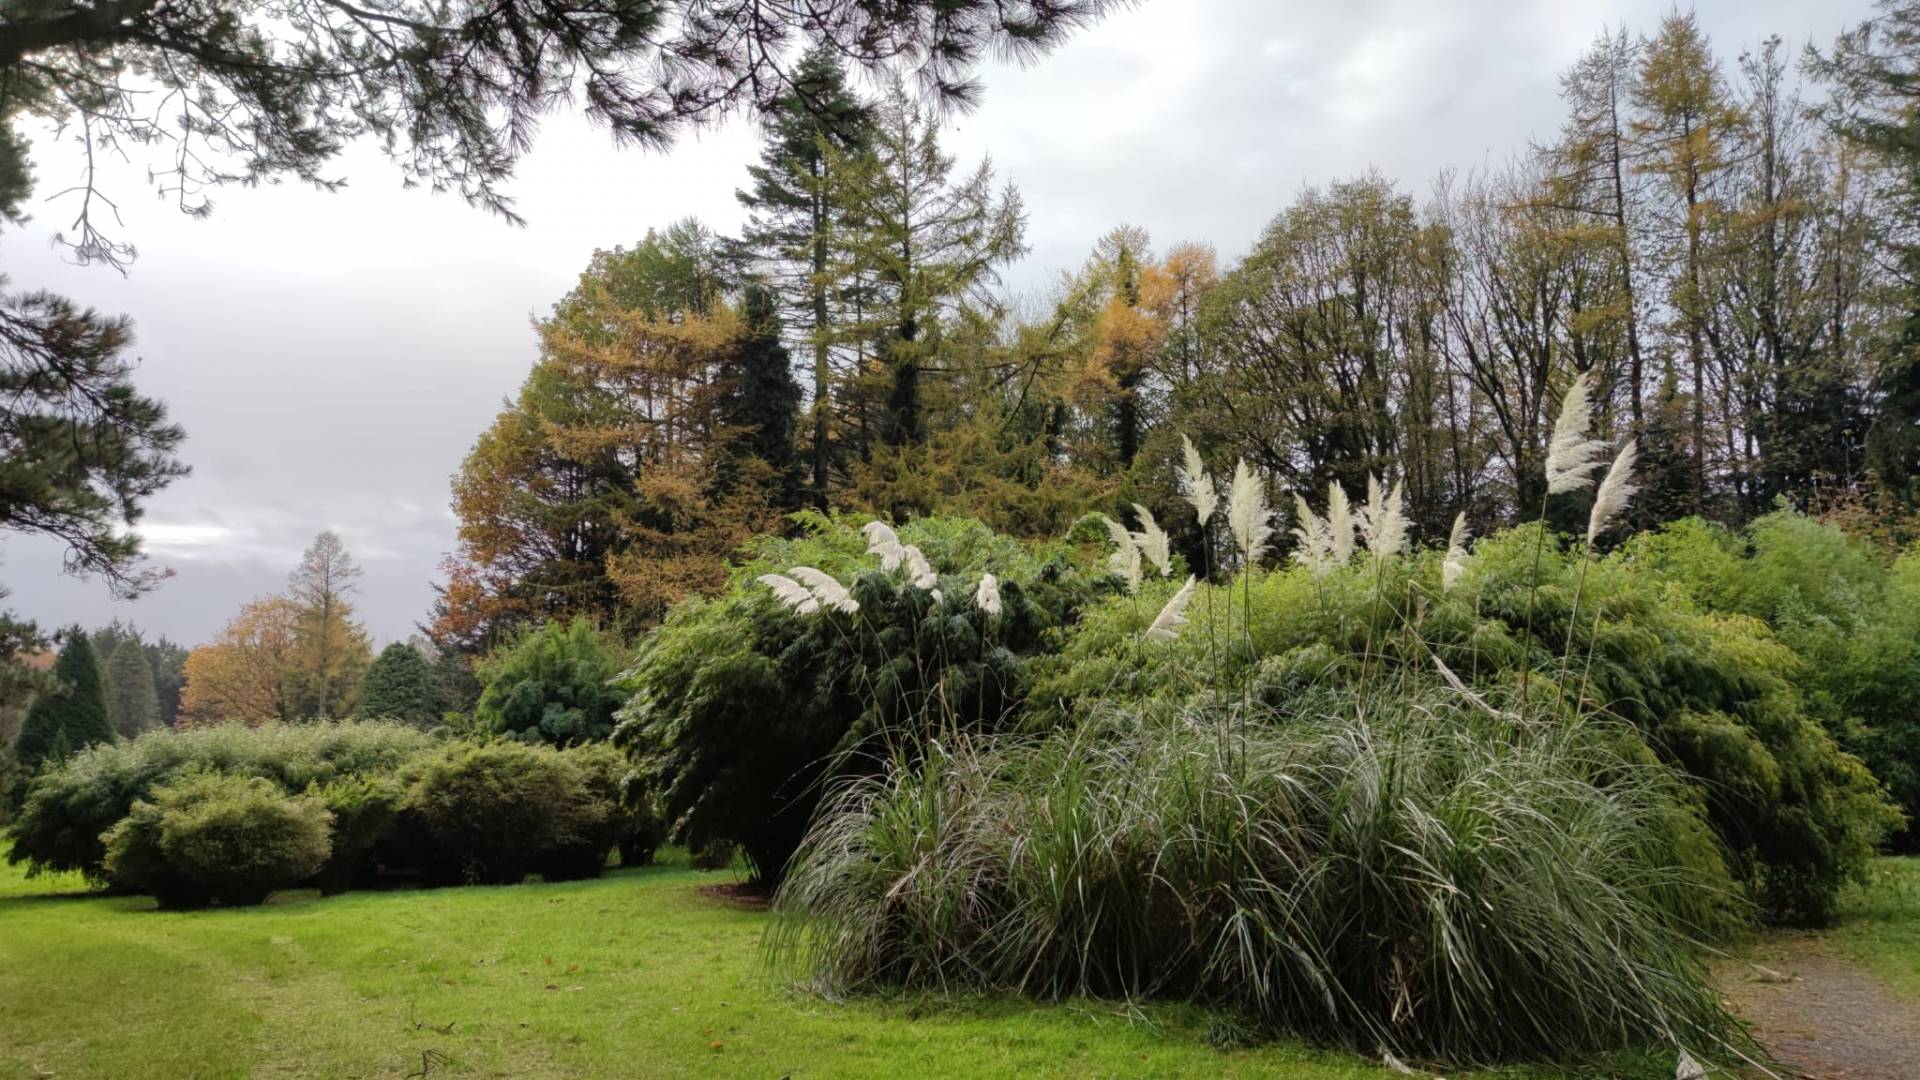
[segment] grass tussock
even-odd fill
[[[1402,687],[1373,705],[1350,693],[1304,694],[1281,713],[1250,718],[1229,707],[1113,715],[1038,738],[963,739],[932,747],[923,763],[847,784],[825,806],[780,891],[768,947],[782,973],[835,992],[888,988],[1012,990],[1045,998],[1078,994],[1192,998],[1322,1042],[1455,1063],[1567,1058],[1653,1042],[1717,1054],[1736,1046],[1731,1026],[1703,976],[1695,941],[1725,901],[1726,879],[1683,868],[1674,848],[1672,773],[1620,749],[1628,741],[1603,723],[1525,722],[1442,688]]]

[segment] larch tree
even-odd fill
[[[298,610],[293,665],[298,715],[323,719],[349,714],[372,655],[365,629],[353,620],[352,596],[362,572],[337,534],[328,529],[316,537],[289,578],[289,598]]]
[[[522,626],[581,617],[623,633],[646,626],[680,598],[720,584],[726,558],[755,533],[777,526],[793,477],[793,417],[799,396],[771,306],[755,289],[728,298],[723,278],[687,271],[701,260],[672,257],[703,230],[653,236],[634,249],[601,256],[540,326],[541,355],[518,397],[474,447],[453,484],[461,547],[452,561],[435,632],[443,641],[477,637],[491,647]]]
[[[869,297],[861,319],[861,337],[873,345],[880,406],[874,427],[881,445],[897,448],[918,442],[922,436],[922,375],[939,369],[940,332],[968,309],[992,309],[999,268],[1024,253],[1025,220],[1019,197],[1011,185],[996,190],[990,163],[957,180],[953,176],[954,159],[938,146],[936,121],[897,83],[876,108],[872,153],[842,164],[843,182],[834,189],[846,219],[852,222],[843,254],[849,276],[862,283]]]
[[[1642,331],[1639,244],[1643,179],[1631,160],[1636,148],[1631,142],[1632,93],[1640,69],[1642,44],[1623,29],[1603,33],[1561,78],[1561,97],[1568,110],[1560,141],[1546,150],[1551,175],[1543,201],[1599,223],[1617,260],[1613,265],[1619,299],[1617,317],[1624,334],[1627,359],[1623,380],[1632,427],[1636,431],[1643,429],[1647,373]]]
[[[1652,179],[1664,198],[1654,202],[1663,234],[1663,257],[1669,266],[1667,300],[1687,367],[1683,375],[1689,393],[1694,513],[1706,510],[1707,494],[1711,358],[1707,339],[1711,242],[1723,214],[1722,187],[1734,163],[1729,150],[1745,120],[1729,90],[1707,38],[1694,15],[1675,13],[1664,18],[1659,32],[1643,45],[1631,96],[1636,112],[1629,129],[1635,146],[1635,168]]]

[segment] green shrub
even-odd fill
[[[1749,616],[1764,621],[1800,660],[1783,672],[1801,691],[1810,713],[1819,718],[1845,748],[1858,755],[1904,808],[1909,823],[1920,819],[1920,720],[1913,703],[1920,698],[1920,553],[1909,553],[1890,563],[1871,546],[1839,529],[1786,509],[1760,518],[1738,533],[1694,520],[1675,522],[1630,541],[1624,557],[1673,582],[1707,610]],[[1890,842],[1899,850],[1920,850],[1920,834],[1910,827]]]
[[[764,539],[721,597],[682,603],[641,647],[625,682],[634,692],[614,739],[631,752],[641,779],[657,794],[676,840],[694,851],[738,844],[757,879],[775,882],[803,835],[827,777],[872,769],[885,747],[946,725],[994,730],[1017,712],[1023,695],[1025,660],[1041,653],[1104,579],[1077,569],[1058,546],[1035,551],[971,522],[928,519],[901,528],[899,540],[918,545],[939,575],[940,598],[910,584],[904,571],[882,573],[853,522],[803,513],[800,539]],[[849,582],[860,611],[799,614],[782,605],[756,577],[808,565]],[[973,603],[982,571],[998,575],[1003,612],[990,617]]]
[[[966,737],[932,748],[920,768],[901,762],[878,776],[847,782],[825,806],[777,895],[770,951],[782,973],[838,991],[883,988],[1008,990],[1050,998],[1077,995],[1201,999],[1290,1033],[1360,1049],[1465,1063],[1573,1056],[1651,1042],[1715,1050],[1735,1037],[1693,949],[1732,895],[1708,845],[1686,846],[1703,832],[1675,777],[1615,724],[1572,721],[1535,707],[1525,720],[1490,716],[1457,693],[1401,684],[1371,696],[1354,687],[1300,694],[1283,711],[1244,714],[1237,701],[1203,709],[1138,708],[1042,736]]]
[[[403,814],[406,826],[414,832],[421,873],[432,884],[511,884],[521,882],[550,853],[582,842],[605,828],[609,807],[591,792],[585,772],[553,748],[498,741],[487,745],[448,745],[410,764]]]
[[[158,786],[193,770],[264,778],[291,795],[340,777],[387,775],[433,741],[411,727],[382,723],[315,723],[254,728],[224,725],[186,731],[151,731],[132,741],[94,746],[35,776],[13,828],[9,862],[28,865],[30,875],[48,871],[79,871],[97,880],[104,879],[102,834],[128,815],[136,800],[151,799]]]
[[[397,819],[404,791],[393,777],[377,775],[349,775],[309,787],[308,792],[320,801],[332,815],[330,855],[315,877],[323,896],[344,893],[367,873],[373,852],[387,839]]]
[[[192,771],[155,789],[152,801],[137,800],[128,816],[104,835],[106,874],[116,887],[152,893],[163,907],[197,907],[209,904],[246,905],[262,903],[270,893],[313,876],[328,858],[330,816],[321,799],[288,795],[265,779]]]
[[[1585,710],[1603,710],[1630,722],[1659,754],[1692,779],[1737,875],[1766,914],[1781,922],[1821,922],[1829,916],[1840,885],[1862,873],[1877,844],[1897,823],[1897,815],[1866,768],[1834,743],[1791,682],[1799,658],[1755,618],[1703,611],[1664,576],[1621,554],[1587,565],[1529,525],[1477,543],[1461,582],[1443,590],[1437,552],[1373,565],[1365,560],[1318,579],[1303,569],[1258,573],[1229,587],[1205,588],[1188,609],[1193,623],[1172,643],[1146,643],[1140,633],[1172,587],[1151,585],[1138,600],[1115,600],[1089,612],[1035,681],[1036,723],[1056,723],[1107,702],[1185,701],[1223,687],[1280,700],[1307,687],[1377,684],[1394,669],[1429,670],[1436,654],[1464,681],[1484,689],[1528,685],[1531,694]]]
[[[665,833],[651,798],[630,774],[630,765],[622,754],[606,743],[592,743],[562,751],[562,757],[579,769],[602,816],[598,826],[582,831],[572,842],[562,843],[542,854],[536,868],[546,880],[575,880],[598,876],[603,871],[612,852],[618,850],[624,866],[649,865]]]
[[[568,625],[552,622],[525,635],[480,665],[478,672],[483,688],[475,709],[475,719],[484,730],[525,742],[540,742],[561,746],[606,739],[612,732],[615,713],[626,697],[614,684],[622,663],[618,647],[581,618]]]

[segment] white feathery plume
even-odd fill
[[[882,570],[890,572],[899,565],[903,557],[903,548],[894,530],[884,522],[877,519],[866,524],[861,530],[868,540],[867,553],[880,556]]]
[[[775,573],[768,573],[757,576],[756,581],[769,587],[776,597],[788,607],[802,615],[810,614],[819,609],[819,602],[806,587],[789,577]]]
[[[944,598],[941,590],[937,588],[930,590],[930,595],[933,602],[936,605],[943,603]]]
[[[859,606],[850,593],[836,578],[814,567],[800,566],[789,569],[789,575],[807,588],[820,605],[850,614],[858,611]]]
[[[937,583],[937,576],[925,556],[916,545],[904,545],[900,550],[912,583],[917,588],[925,590],[932,589]]]
[[[1250,566],[1259,558],[1273,532],[1270,522],[1271,515],[1264,484],[1242,458],[1237,462],[1231,486],[1228,507],[1229,529],[1246,564]]]
[[[1355,549],[1355,539],[1356,525],[1349,498],[1344,488],[1336,482],[1330,482],[1328,492],[1328,511],[1326,523],[1329,536],[1328,553],[1334,566],[1344,566],[1350,561]]]
[[[1368,502],[1359,515],[1359,527],[1369,551],[1376,561],[1402,553],[1407,543],[1407,526],[1403,510],[1403,486],[1397,483],[1389,492],[1385,490],[1377,477],[1370,474],[1368,480]]]
[[[1634,440],[1628,439],[1613,461],[1598,489],[1595,502],[1591,510],[1586,542],[1590,547],[1599,535],[1625,508],[1638,489],[1633,473],[1637,457],[1637,448]]]
[[[1203,460],[1191,440],[1183,432],[1182,437],[1184,464],[1175,470],[1185,490],[1185,498],[1194,508],[1198,526],[1205,528],[1218,507],[1218,495],[1213,479],[1206,471]]]
[[[1140,504],[1134,502],[1133,507],[1142,524],[1142,531],[1129,534],[1143,557],[1155,567],[1163,577],[1170,576],[1172,569],[1169,537],[1157,524],[1151,512]]]
[[[1116,546],[1116,550],[1110,555],[1107,564],[1110,572],[1123,578],[1126,582],[1129,594],[1137,589],[1141,579],[1141,554],[1130,533],[1123,526],[1103,514],[1101,518]]]
[[[1146,632],[1147,639],[1158,642],[1173,641],[1179,632],[1188,622],[1185,612],[1191,601],[1197,582],[1195,577],[1190,576],[1187,581],[1169,600],[1163,607]]]
[[[1606,443],[1587,437],[1591,419],[1590,388],[1587,375],[1583,372],[1566,391],[1553,429],[1545,469],[1549,494],[1557,494],[1583,489],[1592,482],[1593,474],[1602,464]]]
[[[990,573],[983,573],[974,596],[975,605],[988,616],[998,616],[1002,610],[1002,603],[996,576]]]
[[[1464,511],[1456,514],[1449,537],[1447,550],[1442,563],[1442,592],[1450,591],[1464,573],[1467,554],[1466,546],[1469,536]]]
[[[1314,514],[1302,495],[1296,492],[1294,496],[1296,517],[1300,523],[1291,531],[1298,543],[1292,557],[1296,564],[1306,567],[1315,578],[1324,577],[1333,567],[1331,552],[1331,535],[1326,521]]]

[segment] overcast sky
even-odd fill
[[[529,321],[569,288],[595,248],[633,242],[651,227],[691,214],[724,231],[741,222],[733,194],[758,143],[745,121],[686,140],[665,154],[615,150],[604,133],[571,115],[551,118],[511,187],[529,226],[515,229],[453,198],[400,189],[397,174],[369,152],[339,162],[351,186],[332,196],[290,186],[219,192],[211,219],[187,220],[144,190],[144,161],[116,179],[126,235],[140,250],[130,275],[66,265],[49,241],[75,208],[46,196],[70,183],[79,164],[70,146],[40,141],[33,224],[0,237],[10,288],[48,288],[137,320],[140,389],[165,400],[189,434],[183,453],[195,472],[153,499],[142,529],[155,560],[177,572],[158,592],[131,603],[112,601],[102,583],[61,575],[61,548],[36,538],[0,535],[0,580],[15,591],[9,605],[46,626],[124,618],[188,644],[206,640],[246,599],[279,589],[306,542],[326,527],[339,531],[365,569],[359,611],[378,642],[406,637],[428,609],[438,561],[455,544],[447,478],[536,358]],[[1150,0],[1083,33],[1031,69],[990,68],[983,107],[952,124],[946,142],[966,168],[984,154],[1023,192],[1033,253],[1006,275],[1009,289],[1036,294],[1081,261],[1097,236],[1120,222],[1146,227],[1158,245],[1201,239],[1233,259],[1302,187],[1377,169],[1422,196],[1438,170],[1496,164],[1558,127],[1557,75],[1608,24],[1651,32],[1667,0],[1346,0]],[[1713,0],[1697,9],[1725,64],[1768,34],[1823,44],[1868,13],[1868,0]]]

